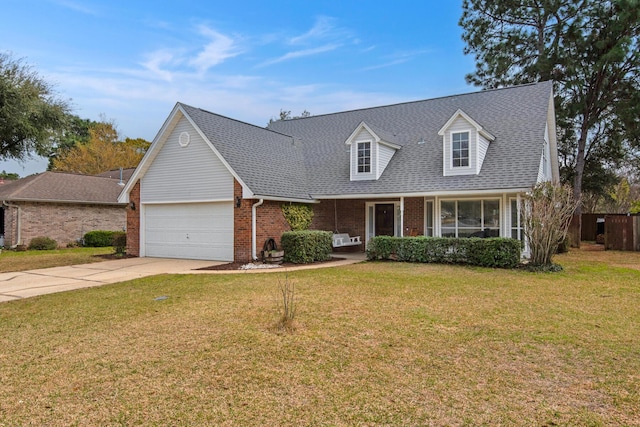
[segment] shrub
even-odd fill
[[[283,233],[281,240],[282,248],[284,251],[284,261],[295,263],[311,263],[317,261],[325,261],[331,259],[332,247],[332,233],[327,231],[309,230],[293,231]]]
[[[113,245],[114,231],[99,230],[95,230],[89,232],[84,235],[84,247],[107,247]]]
[[[301,204],[282,204],[282,210],[283,214],[292,231],[299,231],[308,229],[312,221],[314,214],[313,209],[309,205]]]
[[[124,232],[119,231],[113,233],[113,246],[116,254],[121,256],[125,254],[126,252],[126,233]]]
[[[520,263],[521,245],[518,240],[507,238],[448,238],[376,236],[369,241],[366,257],[370,260],[384,259],[383,260],[393,259],[406,262],[437,263],[464,264],[488,267],[511,268],[515,267]]]
[[[29,250],[52,250],[57,248],[57,243],[54,239],[47,237],[43,236],[39,236],[32,239],[29,244],[28,247]]]

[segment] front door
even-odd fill
[[[395,206],[392,202],[391,204],[375,204],[375,236],[394,236],[395,232]]]

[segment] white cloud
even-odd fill
[[[173,73],[163,68],[166,65],[172,65],[180,61],[176,59],[175,54],[167,50],[159,50],[146,55],[146,60],[140,64],[145,68],[145,69],[153,74],[157,78],[167,81],[171,81],[173,78]]]
[[[95,15],[99,14],[94,10],[86,6],[86,4],[70,0],[55,0],[52,2],[58,5],[84,14],[91,15]]]
[[[292,59],[314,55],[334,50],[342,46],[338,44],[329,44],[327,45],[321,46],[314,48],[307,49],[289,52],[279,57],[266,61],[259,65],[259,67],[262,67],[278,63]]]
[[[195,66],[200,74],[203,74],[213,67],[232,57],[236,56],[241,53],[240,50],[233,39],[214,30],[203,25],[199,29],[200,34],[211,39],[209,43],[205,45],[203,50],[193,59],[189,61],[189,64]]]
[[[293,45],[302,44],[315,40],[324,38],[333,34],[336,27],[333,25],[334,19],[326,16],[322,16],[317,19],[315,25],[309,30],[305,33],[299,36],[293,37],[288,42]]]

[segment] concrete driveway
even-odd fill
[[[167,273],[172,274],[180,274],[193,273],[195,269],[224,263],[222,262],[175,259],[147,258],[128,258],[120,260],[114,260],[88,264],[48,268],[18,272],[0,273],[0,302],[8,301],[46,294],[108,284],[125,281],[148,276]]]

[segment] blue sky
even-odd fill
[[[74,114],[94,120],[103,118],[115,120],[122,137],[153,139],[177,101],[261,126],[284,109],[296,115],[307,109],[313,115],[475,91],[464,80],[465,74],[473,71],[473,58],[464,56],[461,30],[457,24],[461,13],[461,1],[415,1],[375,2],[353,1],[223,1],[185,0],[181,1],[59,0],[3,0],[0,49],[26,61],[44,78],[55,85],[60,97],[71,100]],[[46,159],[35,159],[21,163],[0,161],[0,169],[26,176],[46,169]]]

